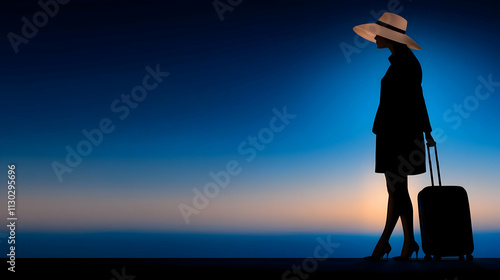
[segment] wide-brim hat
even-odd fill
[[[385,12],[379,19],[376,23],[362,24],[354,27],[353,30],[360,36],[372,42],[376,43],[375,36],[379,35],[380,36],[406,45],[410,48],[418,50],[422,49],[419,45],[406,34],[407,20],[400,16],[396,14]]]

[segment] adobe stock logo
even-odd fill
[[[221,22],[225,20],[224,13],[229,12],[233,12],[236,7],[240,5],[243,1],[244,0],[226,0],[226,2],[225,2],[221,0],[214,0],[212,4]]]
[[[187,226],[191,221],[191,216],[200,214],[202,210],[206,208],[210,203],[211,199],[215,199],[219,195],[221,190],[227,187],[235,176],[239,175],[243,170],[242,162],[252,163],[255,160],[259,152],[263,151],[274,139],[276,134],[283,131],[297,115],[288,113],[286,105],[281,111],[274,107],[272,111],[274,115],[270,119],[266,126],[260,129],[257,134],[248,136],[247,139],[239,143],[237,150],[240,156],[244,156],[245,161],[242,161],[233,159],[226,162],[225,168],[216,172],[213,171],[209,172],[210,181],[205,184],[202,189],[197,188],[193,188],[192,203],[179,203],[178,208]]]
[[[66,145],[65,149],[67,153],[65,159],[62,163],[58,161],[52,161],[51,166],[59,182],[63,182],[63,176],[67,173],[72,173],[74,169],[82,163],[83,159],[91,154],[95,147],[101,145],[106,135],[111,133],[116,129],[115,121],[108,117],[104,117],[98,122],[98,126],[89,130],[85,129],[81,130],[83,138],[75,146]],[[147,98],[148,94],[159,86],[170,73],[161,71],[159,63],[155,68],[148,66],[145,67],[146,75],[142,77],[142,82],[131,89],[129,94],[123,93],[110,104],[110,110],[121,122],[128,118],[132,110],[136,108]]]
[[[60,5],[68,4],[71,0],[49,0],[45,2],[41,0],[37,2],[41,9],[32,15],[31,20],[24,16],[21,19],[23,25],[21,28],[21,36],[13,32],[8,33],[7,37],[15,53],[18,54],[19,52],[19,46],[22,44],[26,44],[30,41],[28,40],[34,38],[38,34],[39,28],[42,28],[48,24],[49,18],[53,18],[58,14],[60,9]]]
[[[491,98],[492,94],[496,92],[500,86],[500,81],[494,81],[492,72],[486,78],[481,75],[477,76],[478,83],[474,90],[474,93],[467,95],[460,103],[454,103],[452,107],[447,109],[443,114],[443,119],[445,123],[451,124],[451,128],[455,130],[459,129],[465,121],[467,119],[471,117],[472,113],[478,110],[481,104],[485,102],[487,99]],[[437,143],[443,143],[449,138],[444,128],[436,128],[433,130],[434,138]]]
[[[332,250],[341,246],[341,244],[337,243],[333,243],[331,240],[331,236],[327,236],[325,241],[321,237],[317,237],[316,240],[318,243],[313,252],[313,257],[310,256],[304,259],[300,265],[293,265],[290,270],[285,271],[282,275],[282,280],[293,280],[308,279],[319,267],[319,263],[323,262],[329,258],[333,254],[334,250]]]

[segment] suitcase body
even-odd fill
[[[468,197],[464,188],[459,186],[442,186],[440,177],[439,164],[436,151],[436,160],[439,178],[439,186],[434,186],[430,156],[429,146],[429,163],[431,175],[432,186],[425,187],[418,195],[418,204],[422,245],[426,260],[434,259],[438,261],[441,257],[456,256],[462,259],[466,256],[468,260],[473,260],[472,253],[474,249],[471,218]]]

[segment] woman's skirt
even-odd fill
[[[376,149],[375,172],[378,173],[384,173],[388,171],[401,176],[414,175],[425,173],[426,169],[426,160],[425,145],[423,133],[396,133],[390,134],[376,134]]]

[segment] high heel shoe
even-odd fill
[[[385,254],[386,256],[386,261],[388,258],[388,256],[391,250],[391,247],[389,243],[386,243],[381,251],[381,254],[382,255],[378,256],[372,254],[371,256],[364,257],[364,260],[369,261],[380,261],[381,257],[382,259]]]
[[[418,257],[419,245],[415,242],[413,242],[409,251],[409,255],[405,256],[400,255],[402,256],[393,257],[394,260],[399,261],[406,261],[410,260],[413,253],[414,251],[416,254],[416,259],[418,259]]]

